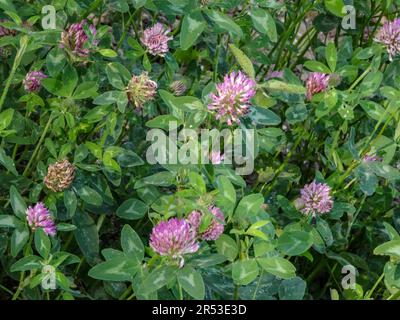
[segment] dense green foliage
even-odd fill
[[[0,299],[400,299],[400,156],[398,149],[400,138],[400,57],[389,57],[385,46],[374,39],[384,21],[394,21],[399,9],[400,1],[276,0],[62,0],[44,1],[0,0],[0,27],[0,39]],[[235,165],[223,164],[150,164],[145,158],[150,142],[145,139],[149,129],[167,129],[169,121],[175,121],[180,128],[255,129],[254,172],[243,177],[235,172]],[[201,241],[199,251],[185,255],[181,266],[156,252],[148,245],[153,226],[174,217],[184,218],[194,210],[206,210],[211,203],[221,209],[225,218],[223,234],[214,241]],[[209,110],[210,94],[229,72],[241,70],[257,83],[257,92],[251,100],[250,112],[231,126],[215,118],[215,113]],[[314,180],[329,185],[334,204],[327,214],[305,215],[297,204],[302,188]],[[45,185],[50,165],[67,158],[75,169],[73,182],[60,192]],[[141,40],[145,30],[159,22],[169,29],[168,52],[164,55],[152,55]],[[27,223],[27,208],[43,201],[58,228],[55,237]],[[84,27],[88,54],[75,55],[65,39],[61,46],[62,32],[84,19],[88,22]],[[145,103],[136,103],[128,89],[132,76],[144,73],[158,85],[156,94],[139,89]],[[311,71],[329,75],[329,86],[308,98],[307,76]],[[38,90],[26,90],[27,72],[40,70],[46,75]],[[342,26],[344,4],[354,5],[356,28],[345,30]],[[51,4],[56,12],[56,29],[44,29],[42,7]],[[356,267],[355,288],[342,288],[342,266]],[[56,279],[56,289],[42,287],[47,275],[45,266]],[[184,94],[170,85],[179,80]],[[210,225],[211,217],[200,226],[204,232]],[[88,24],[96,26],[96,34],[89,29]],[[366,156],[376,157],[375,161],[366,161]]]

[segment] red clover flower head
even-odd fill
[[[375,41],[382,44],[386,47],[389,56],[389,60],[392,61],[394,57],[400,52],[400,18],[385,23],[377,32],[375,37]]]
[[[303,187],[300,192],[301,195],[300,200],[302,208],[300,209],[303,213],[308,215],[311,214],[314,216],[318,213],[326,213],[330,212],[333,206],[333,202],[332,198],[330,194],[331,190],[329,186],[324,183],[319,183],[313,180],[313,182]]]
[[[199,245],[196,238],[196,233],[185,219],[172,218],[167,221],[162,221],[154,227],[150,236],[150,247],[156,252],[162,256],[167,256],[173,259],[179,260],[179,265],[181,268],[184,264],[183,255],[196,252],[199,248]]]
[[[306,86],[307,90],[306,96],[307,100],[311,100],[314,94],[318,93],[323,92],[328,88],[330,76],[322,73],[317,72],[313,72],[311,73],[310,73],[306,82]]]
[[[89,38],[85,31],[83,26],[87,24],[86,20],[82,20],[81,22],[70,25],[68,29],[62,32],[61,39],[61,43],[60,47],[68,49],[74,56],[81,57],[87,57],[89,54],[88,42]],[[94,25],[90,25],[89,29],[93,36],[95,36],[97,31]],[[91,44],[97,45],[97,41],[95,41]]]
[[[39,91],[41,87],[41,83],[42,79],[47,78],[47,75],[40,71],[32,71],[27,73],[23,81],[23,83],[24,87],[27,92],[35,92]]]
[[[41,201],[33,207],[29,207],[26,212],[27,216],[27,220],[29,225],[33,231],[38,228],[42,228],[47,235],[54,236],[56,233],[56,226],[48,210]]]
[[[170,40],[174,38],[167,36],[170,30],[164,28],[164,26],[160,23],[156,23],[153,27],[147,28],[144,32],[142,38],[141,36],[141,41],[151,55],[164,57],[169,50],[168,43],[169,39]]]
[[[191,225],[196,231],[202,240],[216,240],[220,237],[224,230],[224,226],[223,222],[225,221],[224,215],[218,207],[214,206],[210,206],[208,209],[213,215],[211,223],[208,226],[205,231],[200,232],[200,228],[202,217],[205,215],[201,212],[196,210],[190,213],[187,219]]]
[[[240,123],[240,118],[249,112],[250,107],[249,103],[251,98],[256,94],[256,82],[248,77],[240,71],[239,72],[235,72],[225,75],[224,81],[216,85],[217,92],[210,95],[212,102],[208,105],[208,109],[216,112],[216,118],[230,125],[234,123]]]

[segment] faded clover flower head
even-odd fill
[[[135,108],[141,109],[145,103],[154,99],[158,87],[156,82],[152,81],[149,77],[147,72],[144,72],[138,76],[133,75],[127,86],[126,90],[128,97],[129,101],[130,101],[137,107]]]
[[[75,166],[71,164],[68,160],[63,160],[50,165],[49,165],[47,174],[44,180],[45,185],[51,190],[55,192],[60,192],[65,190],[69,188],[73,181],[75,177]]]
[[[317,72],[313,72],[311,73],[310,73],[306,82],[306,86],[307,90],[306,96],[307,100],[311,100],[314,94],[319,93],[324,91],[328,88],[330,76],[329,75]]]
[[[175,96],[180,96],[184,94],[186,92],[187,88],[184,82],[179,80],[172,82],[169,87],[171,91],[172,91]]]
[[[56,226],[48,210],[41,201],[33,207],[30,206],[27,210],[26,215],[27,213],[27,220],[29,225],[33,231],[38,228],[42,228],[47,235],[54,236],[56,233]]]
[[[172,218],[167,221],[162,221],[153,228],[150,237],[150,247],[156,252],[162,256],[166,256],[179,261],[179,266],[183,268],[184,262],[183,255],[196,252],[200,248],[196,238],[196,232],[192,229],[190,224],[184,219]]]
[[[87,23],[86,19],[81,21],[81,22],[70,25],[68,29],[62,32],[61,38],[61,42],[60,47],[68,49],[74,56],[81,57],[87,57],[89,54],[88,42],[89,38],[85,32],[84,27]],[[95,36],[97,32],[94,25],[90,25],[89,29],[93,36]],[[97,45],[99,41],[95,41],[91,44]]]
[[[14,36],[17,34],[16,30],[11,29],[1,26],[0,27],[0,38],[1,38],[5,36]],[[10,55],[10,51],[9,48],[5,47],[0,47],[0,57],[6,57]],[[8,21],[4,19],[0,19],[0,22],[6,22]]]
[[[32,71],[27,73],[23,81],[23,83],[24,87],[27,92],[35,92],[39,91],[41,87],[41,83],[42,79],[47,78],[47,75],[40,71]]]
[[[150,27],[144,30],[142,38],[141,36],[141,41],[151,55],[164,57],[169,50],[168,43],[169,40],[174,39],[167,35],[170,31],[169,29],[165,29],[164,25],[160,23],[156,23],[153,27]]]
[[[216,87],[218,93],[210,95],[212,102],[208,105],[208,109],[216,112],[216,118],[226,122],[229,126],[235,123],[241,123],[239,118],[248,113],[250,108],[249,102],[256,92],[256,82],[248,77],[240,71],[239,72],[235,72],[225,75],[223,83],[219,83]]]
[[[324,183],[319,183],[313,180],[313,182],[303,187],[300,192],[301,196],[296,206],[301,210],[301,212],[308,215],[311,214],[314,216],[318,213],[326,213],[330,212],[333,206],[333,200],[330,194],[331,190],[329,186]]]
[[[386,47],[389,56],[389,60],[392,61],[395,56],[400,53],[400,17],[392,21],[385,22],[382,27],[378,30],[375,37],[375,41],[382,44]]]
[[[224,215],[218,207],[214,206],[210,206],[208,209],[214,217],[213,217],[211,222],[205,231],[200,232],[199,228],[200,228],[202,217],[205,215],[201,212],[196,210],[190,213],[187,219],[198,235],[202,240],[217,240],[224,231],[224,226],[223,222],[225,221]]]
[[[224,155],[221,152],[217,151],[212,151],[210,156],[211,164],[216,165],[221,164],[224,159]]]
[[[376,155],[368,155],[368,154],[364,156],[363,161],[368,162],[381,162],[383,159],[380,157]]]
[[[275,66],[275,64],[271,65],[265,78],[265,80],[269,80],[275,78],[279,78],[279,79],[283,78],[284,73],[281,71],[274,70]]]

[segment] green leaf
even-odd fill
[[[0,131],[1,131],[7,128],[11,123],[13,119],[14,113],[14,109],[9,108],[1,113],[0,114]]]
[[[300,255],[305,252],[311,247],[313,243],[311,235],[309,233],[302,231],[284,231],[278,239],[278,244],[277,248],[285,254],[292,256]]]
[[[306,93],[306,89],[304,87],[300,85],[292,84],[277,80],[270,80],[265,83],[260,85],[260,86],[272,91],[281,91],[287,93],[300,94],[304,94]]]
[[[253,65],[251,61],[244,53],[244,52],[232,44],[229,44],[229,47],[235,58],[243,70],[250,78],[255,79],[255,71]]]
[[[40,257],[34,255],[30,255],[25,257],[24,257],[19,260],[12,265],[10,269],[11,272],[16,272],[20,271],[20,272],[24,271],[41,269],[42,267],[41,261]]]
[[[77,193],[82,200],[87,203],[94,206],[100,206],[103,202],[103,200],[100,194],[95,190],[88,186],[83,186],[83,187],[79,189]]]
[[[213,22],[221,29],[239,38],[243,38],[243,32],[242,30],[231,18],[224,14],[214,10],[205,10],[206,13]]]
[[[57,231],[60,232],[64,232],[73,231],[77,229],[77,227],[75,225],[67,223],[58,223],[57,226]]]
[[[14,186],[10,186],[10,202],[13,209],[14,214],[21,219],[25,221],[26,217],[27,206],[25,201]]]
[[[326,9],[334,15],[338,17],[343,17],[344,15],[343,11],[342,11],[345,5],[343,1],[344,0],[324,0],[324,2]]]
[[[175,183],[176,179],[175,175],[168,171],[162,171],[164,172],[159,172],[150,176],[144,178],[142,181],[144,184],[148,184],[158,186],[162,186],[166,187],[171,185]]]
[[[126,256],[137,259],[140,263],[143,259],[144,257],[144,246],[140,238],[136,232],[128,225],[124,225],[124,226],[121,233],[121,244],[123,251],[124,252]]]
[[[176,122],[178,127],[180,124],[181,126],[181,121],[175,117],[171,115],[160,115],[156,117],[148,121],[147,121],[145,125],[150,128],[159,128],[165,130],[169,130],[169,126],[170,122]]]
[[[380,177],[381,177],[390,181],[393,181],[400,180],[400,170],[396,169],[389,165],[385,164],[384,163],[375,161],[376,162],[370,161],[368,161],[363,164],[370,170],[375,174]]]
[[[0,164],[2,165],[9,171],[13,174],[17,176],[18,176],[18,173],[15,167],[14,161],[13,161],[11,157],[7,156],[3,148],[0,147]]]
[[[327,66],[322,63],[318,61],[309,60],[304,63],[304,66],[308,69],[314,72],[318,72],[322,73],[327,74],[331,73],[331,71]]]
[[[130,72],[121,64],[116,62],[108,63],[105,70],[110,84],[114,87],[120,90],[125,90],[126,85],[129,80],[130,80],[131,76]]]
[[[76,69],[72,66],[68,64],[64,70],[63,72],[62,81],[63,85],[63,89],[62,91],[64,96],[71,97],[74,90],[78,82],[78,75]]]
[[[68,216],[71,217],[75,214],[77,206],[77,198],[75,192],[71,190],[67,190],[63,192],[65,193],[64,194],[63,201],[64,199],[64,204],[67,210]]]
[[[360,100],[360,105],[368,115],[371,118],[377,121],[381,121],[379,120],[385,121],[388,116],[389,115],[385,112],[386,110],[381,105],[373,101],[368,101],[362,100],[361,102]]]
[[[47,259],[49,255],[51,247],[51,243],[49,237],[47,236],[42,228],[38,228],[35,232],[34,239],[36,251],[45,259]]]
[[[198,300],[204,299],[205,293],[205,288],[204,283],[202,277],[200,273],[189,266],[186,266],[178,271],[177,276],[178,281],[181,286],[189,295]]]
[[[16,216],[12,215],[0,215],[0,227],[13,228],[22,227],[23,225],[22,223]]]
[[[148,0],[132,0],[130,1],[134,4],[133,5],[136,9],[141,7],[145,5],[147,1]]]
[[[197,112],[205,110],[205,109],[202,102],[197,98],[189,96],[177,97],[174,96],[170,93],[164,90],[159,90],[159,93],[164,102],[170,107],[172,111],[179,112],[183,111],[186,112]],[[175,114],[172,115],[176,116]]]
[[[112,58],[117,57],[118,55],[114,50],[110,49],[106,49],[108,48],[104,49],[99,49],[98,51],[102,56]]]
[[[383,79],[383,73],[379,71],[375,71],[377,72],[371,72],[366,76],[362,82],[359,87],[360,95],[363,97],[369,96],[373,95],[375,91],[377,91]]]
[[[286,118],[289,123],[290,124],[294,124],[300,122],[301,122],[307,119],[308,113],[306,106],[303,104],[298,104],[288,108],[285,113]]]
[[[294,277],[296,269],[294,265],[289,261],[281,257],[270,257],[268,258],[258,258],[257,260],[261,267],[266,271],[276,276],[284,279],[288,279]]]
[[[283,280],[280,285],[279,288],[279,296],[280,300],[302,300],[304,296],[307,285],[305,281],[299,277],[293,277],[295,278]]]
[[[63,85],[63,82],[59,80],[52,78],[46,78],[42,80],[42,84],[45,89],[49,92],[56,96],[64,97],[68,97],[69,96]]]
[[[331,42],[327,45],[326,50],[326,59],[331,72],[335,72],[336,68],[337,60],[337,51],[333,42]]]
[[[148,210],[148,206],[143,202],[137,199],[131,199],[127,200],[123,202],[119,208],[117,209],[116,214],[120,217],[129,220],[135,220],[140,219],[146,214]]]
[[[93,101],[94,104],[99,105],[108,105],[113,104],[117,102],[120,96],[121,91],[117,91],[113,90],[115,91],[108,91],[96,97]]]
[[[95,222],[88,214],[82,211],[78,210],[72,219],[73,224],[78,228],[74,231],[74,235],[77,242],[81,251],[87,260],[90,265],[94,265],[99,258],[99,237]]]
[[[198,195],[202,195],[206,193],[206,185],[201,175],[191,171],[188,176],[189,180],[189,183],[193,188],[195,190],[200,194]]]
[[[391,240],[380,245],[374,249],[373,253],[376,255],[388,255],[392,257],[399,258],[400,258],[400,240]]]
[[[277,125],[281,123],[281,118],[275,113],[269,109],[262,108],[258,107],[253,107],[249,116],[253,122],[257,123],[255,124],[266,125],[264,126],[271,125],[269,126]]]
[[[223,234],[215,241],[215,244],[217,248],[218,253],[224,256],[230,261],[234,261],[238,253],[238,248],[236,243],[230,236]]]
[[[93,123],[97,122],[101,120],[106,116],[112,111],[112,107],[107,105],[108,106],[100,106],[93,108],[85,115],[83,119],[87,122],[89,123]]]
[[[206,23],[201,12],[197,10],[193,11],[187,15],[185,15],[183,19],[182,26],[180,34],[180,46],[182,50],[186,50],[190,48],[201,34],[204,30],[206,26]]]
[[[11,253],[13,257],[16,257],[18,254],[23,248],[28,241],[29,237],[29,232],[28,228],[24,226],[25,227],[19,228],[17,228],[13,231],[11,239]]]
[[[237,207],[235,211],[234,218],[237,219],[244,219],[249,218],[258,214],[261,208],[261,206],[264,202],[264,198],[261,194],[257,193],[259,194],[251,194],[246,196],[242,198]]]
[[[176,274],[177,268],[172,266],[162,266],[155,269],[150,274],[146,276],[141,285],[139,290],[140,294],[146,295],[158,290],[173,280]]]
[[[268,11],[260,8],[253,8],[251,12],[251,18],[254,26],[256,30],[263,34],[266,34],[272,42],[277,42],[277,33],[275,21],[271,15]]]
[[[384,225],[387,232],[391,240],[400,240],[400,236],[396,229],[386,222],[383,222],[383,226]]]
[[[247,285],[254,281],[257,277],[259,273],[259,268],[257,263],[256,260],[252,259],[253,260],[236,261],[236,262],[232,264],[232,278],[235,284],[240,285]]]
[[[100,280],[107,281],[131,281],[134,275],[136,274],[140,267],[138,263],[135,259],[131,259],[124,257],[117,257],[110,260],[101,263],[95,266],[89,270],[88,275],[93,278]]]
[[[218,194],[216,198],[216,202],[217,206],[224,210],[222,211],[230,214],[233,212],[236,202],[236,192],[232,184],[228,178],[226,176],[220,175],[217,179],[218,190]]]
[[[47,54],[46,59],[46,63],[47,69],[51,77],[56,77],[58,74],[63,68],[66,62],[66,60],[64,50],[56,46]]]
[[[97,82],[92,81],[88,81],[80,84],[77,87],[72,98],[75,99],[79,100],[80,99],[84,99],[95,96],[97,92],[98,88],[98,86]]]

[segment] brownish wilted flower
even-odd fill
[[[148,75],[146,71],[139,75],[140,76],[133,75],[127,86],[126,90],[128,97],[129,101],[131,101],[138,109],[142,108],[145,103],[154,99],[156,93],[157,87],[157,83],[151,80]]]
[[[55,163],[51,165],[49,165],[47,174],[44,180],[45,185],[51,190],[55,192],[60,192],[67,189],[72,183],[74,179],[75,175],[75,167],[68,160],[64,160]]]
[[[172,82],[169,87],[172,92],[173,92],[175,96],[180,96],[184,94],[186,92],[187,88],[184,82],[179,80]]]

